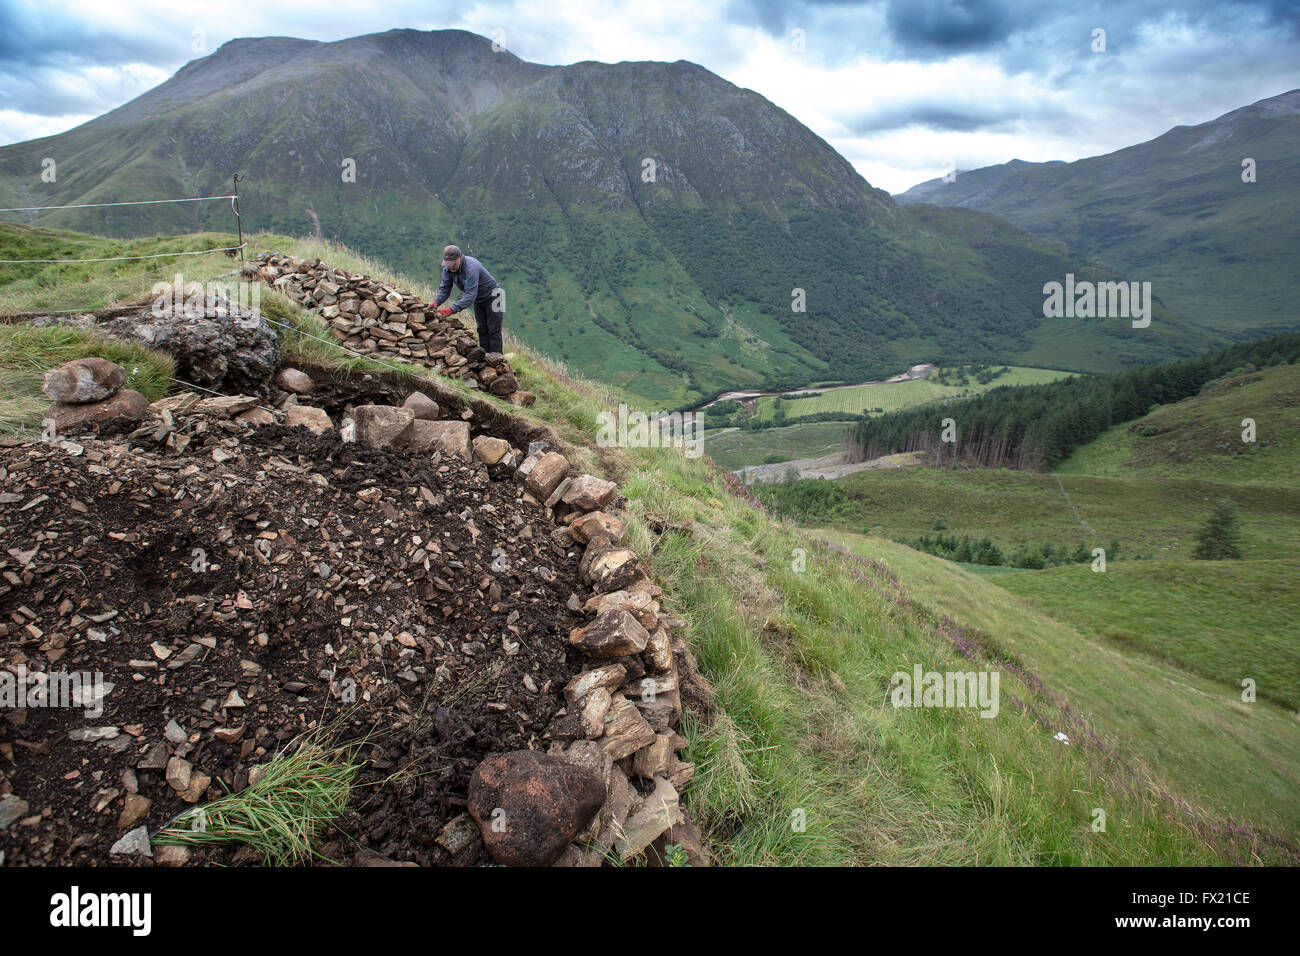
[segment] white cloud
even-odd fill
[[[1035,161],[1096,155],[1151,138],[1179,123],[1195,123],[1294,86],[1287,38],[1264,28],[1263,13],[1203,9],[1198,13],[1146,13],[1146,5],[1067,3],[1054,8],[1034,6],[1035,18],[1001,48],[923,61],[896,60],[882,7],[796,7],[781,36],[738,18],[739,3],[710,5],[693,0],[606,0],[426,3],[402,0],[324,5],[316,0],[290,0],[241,8],[237,17],[216,0],[197,0],[181,7],[170,0],[108,0],[42,5],[41,30],[54,30],[60,16],[88,35],[129,34],[138,46],[164,51],[156,61],[87,66],[69,62],[52,83],[50,100],[68,115],[35,116],[30,102],[0,115],[0,141],[11,142],[61,131],[86,120],[86,110],[112,108],[161,81],[193,57],[193,31],[202,30],[206,52],[237,36],[291,35],[325,41],[401,27],[465,29],[488,37],[503,29],[507,49],[524,59],[552,65],[588,60],[691,60],[770,99],[839,149],[873,185],[896,192],[944,172],[952,160],[964,169],[1019,158]],[[1087,51],[1092,21],[1106,23],[1111,52],[1090,56]],[[792,51],[788,27],[804,29],[805,53]],[[95,63],[94,48],[82,51],[86,62]]]

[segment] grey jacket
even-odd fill
[[[464,254],[460,269],[453,274],[445,265],[442,269],[441,280],[434,302],[435,306],[440,306],[448,297],[453,283],[463,294],[451,307],[456,313],[475,303],[486,304],[492,302],[492,294],[498,287],[498,283],[476,258]]]

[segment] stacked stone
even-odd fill
[[[434,307],[415,296],[366,276],[328,267],[320,259],[308,260],[281,254],[261,254],[244,265],[246,279],[260,279],[301,305],[319,312],[336,340],[349,349],[378,358],[424,364],[449,377],[463,379],[488,392],[525,408],[533,404],[536,395],[522,390],[502,353],[487,353],[457,317],[438,318]]]
[[[548,752],[516,751],[486,757],[471,778],[468,811],[493,859],[507,865],[599,866],[615,855],[624,862],[649,851],[662,861],[669,845],[681,846],[692,865],[705,862],[699,832],[686,818],[678,795],[694,774],[694,765],[678,758],[688,741],[676,732],[684,691],[696,712],[711,710],[712,692],[678,633],[685,623],[661,612],[661,589],[649,579],[648,568],[626,543],[627,526],[616,484],[589,474],[572,475],[569,461],[542,442],[532,443],[526,456],[503,439],[481,435],[470,441],[468,424],[423,419],[417,392],[402,406],[360,406],[353,410],[356,440],[412,452],[435,451],[482,463],[496,479],[514,478],[523,500],[546,507],[557,521],[551,535],[567,548],[583,548],[579,571],[594,593],[580,606],[594,618],[566,639],[586,656],[589,665],[564,687],[566,706],[547,727]],[[438,839],[456,845],[469,822],[458,816]]]
[[[107,421],[119,417],[141,417],[149,412],[149,403],[141,393],[123,387],[127,377],[123,367],[101,357],[87,357],[70,361],[59,367],[45,372],[42,391],[53,403],[43,422],[53,420],[56,431],[93,422]]]
[[[479,824],[487,848],[499,862],[597,867],[613,856],[625,862],[651,850],[653,859],[664,860],[667,846],[681,846],[693,866],[705,862],[699,833],[686,817],[678,795],[694,773],[694,765],[678,758],[688,741],[674,730],[681,715],[684,689],[696,708],[711,705],[712,692],[678,633],[685,623],[662,613],[659,602],[663,591],[649,580],[648,568],[626,543],[626,520],[617,508],[620,501],[616,484],[590,475],[569,476],[569,462],[558,453],[536,446],[514,472],[524,496],[547,506],[561,525],[554,533],[566,543],[584,548],[580,571],[595,593],[582,606],[594,619],[568,636],[569,643],[583,652],[589,665],[564,688],[567,705],[545,732],[551,743],[547,754],[499,754],[484,760],[471,781],[469,811]],[[555,806],[586,807],[591,812],[549,821],[548,826],[493,827],[494,813],[510,817],[509,804],[550,788]]]

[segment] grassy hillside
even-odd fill
[[[1137,865],[1285,862],[1297,856],[1296,731],[1293,719],[1266,701],[1247,711],[1231,705],[1212,684],[1156,662],[1127,658],[1026,607],[1005,592],[947,564],[880,540],[867,543],[868,561],[818,544],[802,528],[772,519],[736,493],[714,463],[669,450],[597,448],[596,413],[627,398],[507,338],[521,385],[539,396],[533,409],[501,408],[555,427],[576,466],[619,480],[629,502],[630,532],[638,553],[650,555],[670,609],[688,620],[691,647],[716,689],[719,710],[710,721],[691,724],[688,757],[698,764],[686,798],[720,862],[740,864],[1052,864]],[[887,701],[891,674],[914,666],[1000,671],[1000,714],[989,720],[968,709],[894,709]],[[306,335],[322,332],[319,321],[272,296],[263,305],[299,330],[286,343],[289,359],[369,367]],[[256,244],[366,272],[421,293],[428,288],[336,246],[259,236]],[[1097,808],[1106,812],[1106,830],[1093,831]],[[1059,730],[1071,735],[1070,747],[1052,739]],[[89,333],[78,333],[88,350],[98,347]]]
[[[1040,384],[1057,380],[1071,374],[1063,371],[1012,366],[1007,372],[987,382],[969,381],[965,385],[947,384],[933,379],[955,369],[941,369],[925,379],[826,390],[817,395],[788,398],[765,396],[756,400],[755,413],[759,421],[770,421],[780,408],[787,420],[827,412],[840,412],[858,414],[864,411],[895,411],[931,402],[971,396],[995,387]]]
[[[1234,502],[1242,515],[1244,556],[1251,559],[1291,559],[1300,547],[1300,489],[1293,485],[1237,484],[1189,478],[1101,477],[1082,475],[1051,475],[1005,470],[920,468],[916,469],[859,472],[834,483],[843,489],[843,503],[835,514],[835,523],[844,529],[877,536],[912,539],[941,525],[950,533],[989,538],[1002,547],[1045,542],[1072,549],[1082,542],[1090,549],[1119,539],[1126,554],[1154,557],[1191,557],[1195,534],[1216,499],[1225,498]]]
[[[1052,568],[995,577],[993,582],[1088,636],[1098,636],[1187,668],[1239,692],[1242,678],[1254,678],[1259,695],[1294,711],[1300,711],[1300,562],[1291,560],[1215,562],[1199,561],[1111,562],[1105,573],[1093,573],[1088,565]]]
[[[1300,365],[1286,365],[1234,376],[1211,383],[1199,395],[1174,404],[1162,405],[1146,417],[1112,428],[1059,464],[1060,473],[1117,476],[1197,477],[1236,482],[1279,483],[1294,481],[1300,474]],[[1255,422],[1255,442],[1243,441],[1244,420],[1248,418]]]
[[[1097,639],[1025,602],[994,584],[1039,575],[1002,575],[989,580],[886,540],[831,534],[845,544],[884,561],[904,581],[917,602],[937,608],[994,636],[1005,653],[1016,655],[1027,672],[1035,672],[1070,700],[1070,705],[1119,748],[1124,761],[1147,761],[1180,798],[1189,799],[1223,821],[1226,816],[1268,821],[1294,836],[1300,826],[1300,803],[1294,798],[1300,777],[1300,733],[1295,714],[1264,699],[1248,705],[1240,701],[1240,690]]]
[[[840,452],[843,448],[847,422],[812,422],[788,426],[751,430],[706,428],[704,452],[724,470],[735,471],[745,466],[810,457],[819,457]]]

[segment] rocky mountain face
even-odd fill
[[[1231,332],[1286,331],[1298,322],[1291,291],[1297,276],[1295,253],[1300,244],[1300,92],[1294,90],[1230,112],[1204,124],[1176,127],[1147,143],[1069,163],[1027,163],[1019,160],[958,174],[952,183],[937,179],[922,183],[895,198],[902,204],[929,203],[990,212],[1039,235],[1063,241],[1134,278],[1149,280],[1169,307],[1198,322]]]
[[[483,261],[506,288],[506,330],[581,371],[666,405],[686,403],[735,386],[776,386],[879,378],[921,361],[992,360],[1098,370],[1192,352],[1217,344],[1213,334],[1160,310],[1150,334],[1132,335],[1124,322],[1067,327],[1042,315],[1042,284],[1102,272],[1056,243],[1040,240],[984,214],[903,208],[867,182],[823,140],[775,105],[689,62],[534,65],[465,32],[398,30],[331,43],[281,38],[234,40],[125,106],[66,133],[0,149],[0,197],[6,207],[226,194],[239,172],[245,229],[342,239],[410,274],[436,277],[439,250],[452,240]],[[46,212],[30,218],[36,224],[124,236],[234,228],[228,201]],[[41,180],[43,158],[56,160],[56,180]]]

